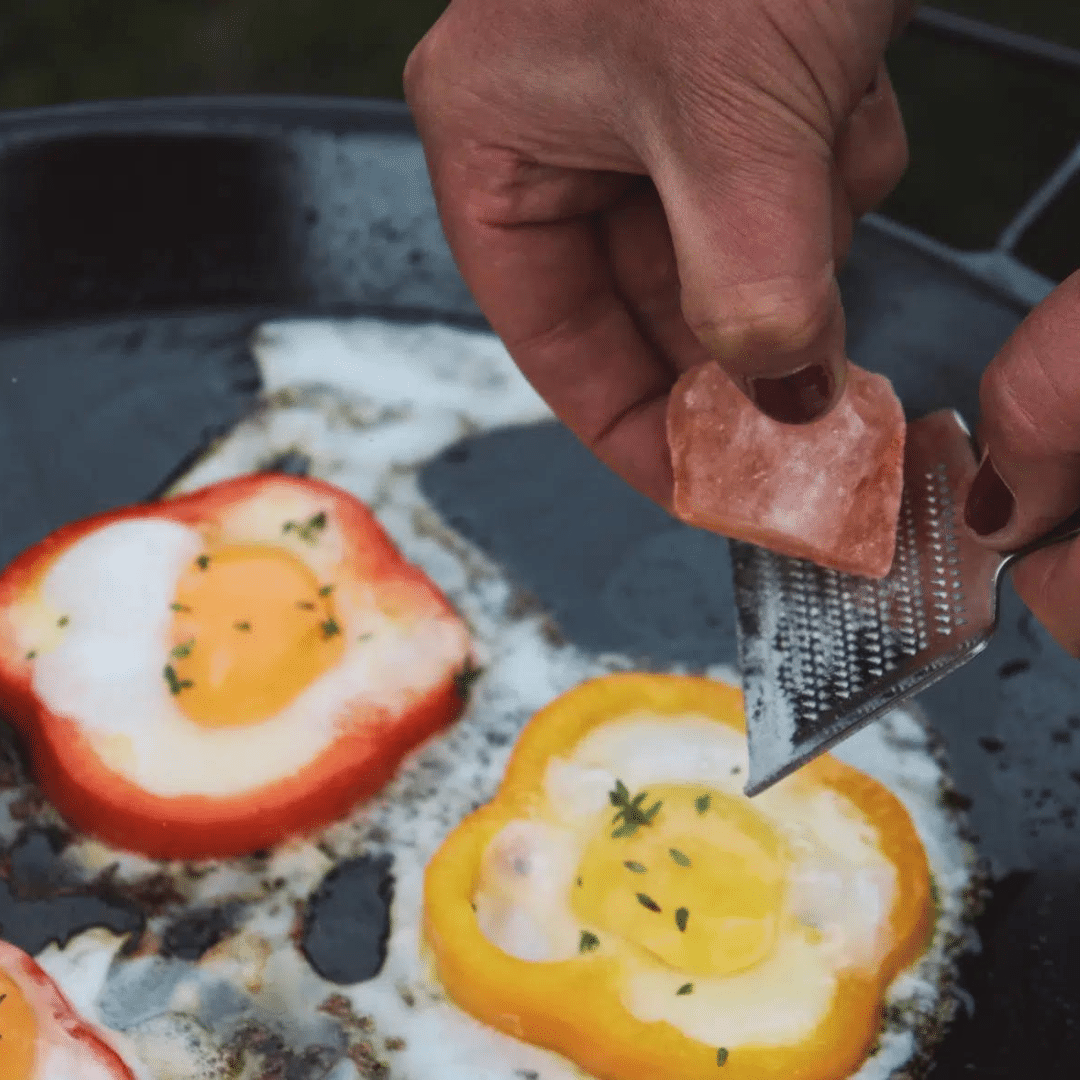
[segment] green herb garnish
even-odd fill
[[[643,893],[637,893],[636,897],[639,903],[647,909],[657,913],[661,912],[661,907],[650,897]]]
[[[234,623],[234,628],[239,631],[251,631],[251,624],[245,620],[240,622]]]
[[[580,935],[579,948],[579,952],[583,953],[591,951],[597,948],[600,943],[599,938],[594,934],[588,931],[583,930]]]
[[[303,524],[290,520],[284,524],[282,530],[284,534],[295,532],[304,541],[314,545],[318,539],[318,534],[327,524],[327,514],[321,511]]]
[[[646,866],[638,862],[631,860],[626,860],[623,865],[629,870],[635,873],[646,873],[647,869]]]
[[[57,626],[62,628],[67,626],[70,620],[68,616],[65,615],[60,617],[57,621]]]
[[[191,608],[185,605],[174,602],[170,604],[170,609],[175,612],[190,612]]]
[[[26,660],[31,661],[35,659],[37,655],[36,650],[30,650],[26,655]]]
[[[717,1052],[717,1058],[716,1056],[717,1065],[721,1067],[725,1065],[729,1055],[727,1049],[723,1047],[720,1047]]]
[[[471,695],[472,688],[483,672],[483,668],[474,665],[468,661],[465,666],[455,674],[453,682],[458,695],[463,701],[467,701]]]
[[[689,911],[685,908],[680,908],[676,910],[675,918],[677,926],[680,932],[685,932],[689,916]]]
[[[583,878],[579,875],[576,880],[577,887],[581,887],[583,884]]]
[[[205,555],[200,555],[196,560],[196,564],[200,570],[207,570],[210,560],[209,556]]]
[[[612,819],[612,825],[621,822],[612,834],[612,838],[632,837],[640,826],[651,824],[663,804],[659,800],[647,810],[641,809],[647,797],[647,792],[641,792],[631,800],[629,791],[623,782],[617,779],[615,788],[608,793],[611,804],[619,809]]]
[[[170,655],[175,659],[180,660],[189,657],[195,642],[193,637],[186,642],[180,644],[173,648]]]
[[[676,992],[678,996],[685,996],[693,992],[693,983],[684,983]]]
[[[329,596],[332,592],[334,587],[333,584],[328,584],[321,587],[318,591],[318,595],[321,597],[325,597]]]
[[[676,864],[682,867],[691,867],[691,860],[684,853],[677,849],[671,848],[669,851],[670,856]]]
[[[194,684],[189,680],[180,680],[177,675],[174,668],[170,665],[166,665],[163,671],[164,676],[172,695],[178,695],[183,689],[191,687]]]
[[[708,794],[704,794],[695,799],[695,808],[699,814],[703,814],[707,812],[711,804],[711,796]]]
[[[328,639],[340,633],[341,631],[340,626],[332,616],[319,624],[323,633],[324,639]]]
[[[299,601],[296,606],[300,609],[310,611],[315,609],[315,604],[311,602],[307,601]]]

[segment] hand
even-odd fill
[[[827,412],[844,390],[844,318],[834,273],[850,246],[853,220],[888,194],[906,166],[907,146],[899,110],[882,59],[887,43],[909,14],[910,0],[453,0],[406,63],[404,86],[423,142],[440,216],[453,254],[480,307],[522,370],[559,417],[604,461],[644,494],[670,508],[672,480],[664,425],[667,394],[680,372],[715,358],[764,412],[786,422],[803,422]]]
[[[987,368],[981,385],[979,440],[986,452],[967,499],[965,514],[968,525],[989,547],[1006,552],[1040,536],[1080,507],[1080,274],[1073,274],[1027,317]],[[1080,656],[1080,542],[1074,540],[1034,553],[1018,563],[1012,575],[1016,591],[1053,636],[1071,655]]]

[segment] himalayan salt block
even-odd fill
[[[888,379],[848,363],[847,389],[840,403],[826,416],[805,426],[776,423],[756,410],[716,363],[707,363],[684,373],[671,392],[667,415],[668,436],[673,458],[675,515],[686,523],[848,573],[881,579],[889,572],[894,556],[902,490],[905,426],[902,408]]]

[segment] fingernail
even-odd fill
[[[781,378],[756,378],[748,381],[749,397],[759,409],[773,420],[788,424],[803,424],[813,421],[827,411],[832,401],[835,388],[835,380],[829,368],[822,364],[812,364]]]
[[[1000,476],[988,454],[985,454],[968,494],[964,514],[968,527],[980,537],[987,537],[1002,530],[1010,523],[1015,507],[1015,497]]]

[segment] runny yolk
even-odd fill
[[[207,727],[239,726],[259,722],[283,710],[312,682],[342,659],[346,645],[331,591],[300,558],[279,546],[252,543],[218,547],[197,558],[181,577],[173,605],[170,665],[173,678],[168,680],[178,706],[192,720]]]
[[[630,836],[612,838],[621,821],[611,823],[612,814],[605,814],[601,828],[587,844],[572,891],[572,904],[577,918],[646,951],[673,969],[702,976],[731,974],[749,968],[767,957],[775,945],[783,897],[784,848],[781,839],[755,811],[714,790],[701,802],[704,789],[690,786],[654,785],[641,805],[645,810],[659,800],[662,805],[650,824],[642,825]]]
[[[37,1024],[33,1010],[15,982],[4,972],[0,970],[0,1079],[5,1080],[33,1080],[36,1052]]]

